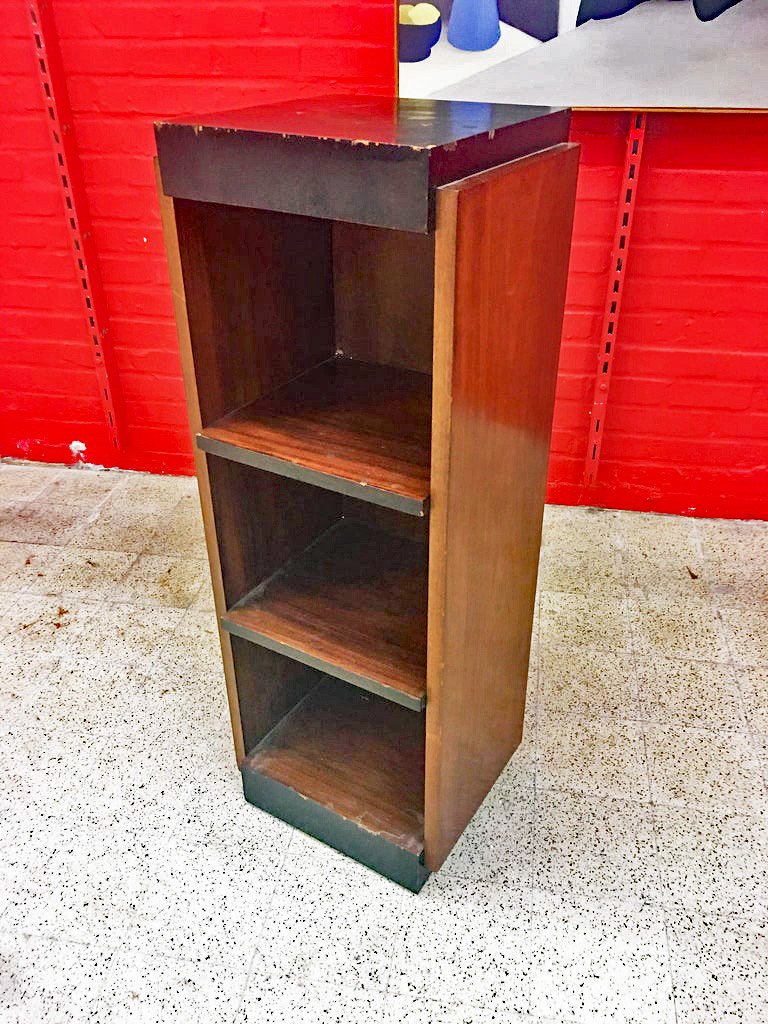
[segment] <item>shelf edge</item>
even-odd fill
[[[279,641],[267,635],[237,623],[225,615],[221,619],[222,628],[233,635],[261,646],[330,675],[352,685],[416,712],[422,712],[426,705],[426,696],[415,697],[368,677],[357,674],[311,654]]]
[[[429,496],[424,499],[410,498],[400,494],[319,471],[285,460],[213,438],[202,433],[196,436],[197,446],[206,453],[302,482],[417,517],[425,517],[429,507]]]

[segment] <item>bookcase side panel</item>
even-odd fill
[[[438,190],[435,359],[431,509],[425,832],[426,867],[437,870],[521,741],[547,468],[574,203],[579,148],[563,144]]]
[[[164,194],[155,160],[158,195],[169,270],[190,428],[193,438],[201,428],[201,413],[192,350],[173,199]],[[194,456],[216,613],[218,623],[226,608],[218,546],[205,453],[193,444]],[[240,765],[246,753],[241,720],[234,662],[230,636],[219,626],[219,634],[236,759]]]

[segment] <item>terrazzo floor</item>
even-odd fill
[[[145,1024],[331,1024],[543,1024],[768,1023],[768,523],[712,521],[550,507],[546,514],[540,593],[524,742],[444,867],[416,897],[244,803],[232,752],[195,489],[191,480],[1,463],[0,468],[0,775],[0,1022],[133,1022]]]

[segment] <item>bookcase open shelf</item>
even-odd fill
[[[426,876],[422,858],[424,843],[424,730],[421,718],[378,697],[350,690],[337,680],[322,678],[306,698],[287,714],[247,757],[243,767],[245,791],[261,804],[273,795],[279,808],[286,800],[295,802],[304,829],[333,845],[340,833],[359,846],[362,858],[386,874],[406,871],[416,883]]]
[[[426,688],[426,626],[427,552],[424,544],[344,519],[328,529],[298,557],[244,597],[223,616],[224,629],[418,711],[424,707]]]
[[[222,418],[200,433],[197,444],[205,451],[422,517],[428,505],[431,413],[431,376],[391,366],[365,363],[337,356],[311,369],[274,392]]]
[[[339,97],[258,108],[157,125],[161,205],[237,759],[247,799],[417,892],[446,857],[521,738],[547,462],[578,157],[568,138],[568,112],[497,105]]]

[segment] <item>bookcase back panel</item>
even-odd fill
[[[342,500],[342,510],[345,518],[365,525],[373,529],[380,530],[428,545],[429,523],[428,517],[418,517],[405,514],[395,510],[345,496]]]
[[[336,347],[348,357],[366,362],[386,364],[427,373],[432,373],[434,236],[338,222],[333,224],[333,263]]]
[[[207,461],[226,604],[229,608],[247,593],[298,555],[342,516],[342,495],[232,461],[208,455]]]
[[[236,673],[240,715],[246,752],[250,752],[287,714],[291,712],[324,677],[322,672],[234,635],[230,639]]]
[[[175,207],[190,333],[203,427],[253,400],[334,354],[331,223],[307,217],[176,199]]]

